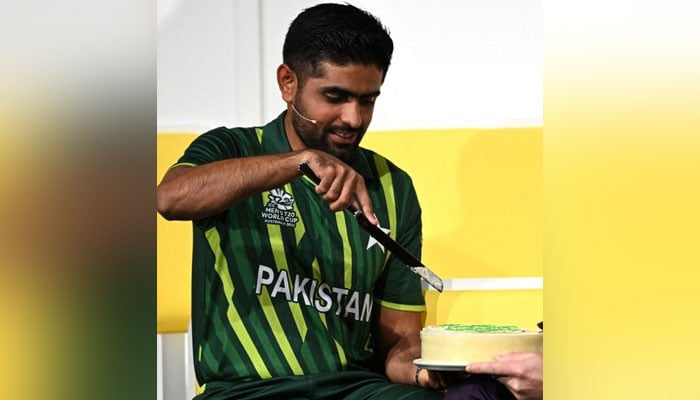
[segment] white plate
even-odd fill
[[[418,367],[430,370],[443,371],[465,371],[466,363],[455,363],[435,362],[425,361],[422,359],[416,359],[412,362]]]

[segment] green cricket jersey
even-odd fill
[[[419,278],[363,231],[349,212],[331,212],[327,204],[314,192],[314,184],[305,178],[299,178],[281,187],[250,197],[218,215],[193,222],[194,245],[193,254],[192,307],[193,343],[196,375],[200,384],[217,381],[238,381],[335,371],[366,366],[373,354],[372,315],[380,305],[399,310],[424,311],[424,305]],[[386,159],[366,149],[361,149],[352,166],[364,177],[380,226],[419,259],[421,249],[421,211],[410,177]],[[283,126],[284,113],[263,128],[218,128],[201,135],[190,145],[176,165],[198,165],[225,159],[291,151]]]

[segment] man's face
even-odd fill
[[[371,121],[375,102],[382,84],[382,72],[378,67],[355,64],[343,66],[327,63],[321,65],[322,76],[308,78],[297,92],[294,102],[296,108],[303,117],[316,120],[315,125],[292,112],[292,125],[297,134],[306,146],[327,152],[348,163],[352,160],[355,152]]]

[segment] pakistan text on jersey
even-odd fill
[[[325,283],[320,283],[316,280],[308,277],[301,277],[296,273],[292,279],[286,270],[276,271],[272,268],[264,265],[259,265],[257,275],[256,294],[261,294],[264,286],[268,289],[270,297],[284,296],[286,300],[311,306],[324,313],[329,312],[335,303],[336,309],[336,315],[341,315],[346,318],[350,317],[355,320],[369,322],[373,305],[373,297],[367,292],[363,297],[359,291],[352,291],[345,288],[333,287]],[[361,295],[363,298],[361,306],[360,303]]]

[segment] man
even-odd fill
[[[421,211],[409,175],[384,158],[358,146],[372,118],[373,108],[390,63],[394,45],[386,30],[375,17],[351,5],[321,4],[303,11],[290,25],[283,48],[283,64],[277,68],[277,83],[288,109],[263,128],[219,128],[199,136],[166,174],[158,187],[158,212],[169,220],[192,220],[194,237],[192,322],[195,371],[203,391],[196,399],[283,399],[302,398],[335,399],[440,399],[440,394],[425,388],[442,386],[435,376],[417,370],[411,361],[420,357],[421,314],[425,308],[418,277],[359,228],[355,220],[342,210],[352,204],[416,256],[421,257]],[[321,180],[317,186],[301,175],[297,167],[305,161]]]

